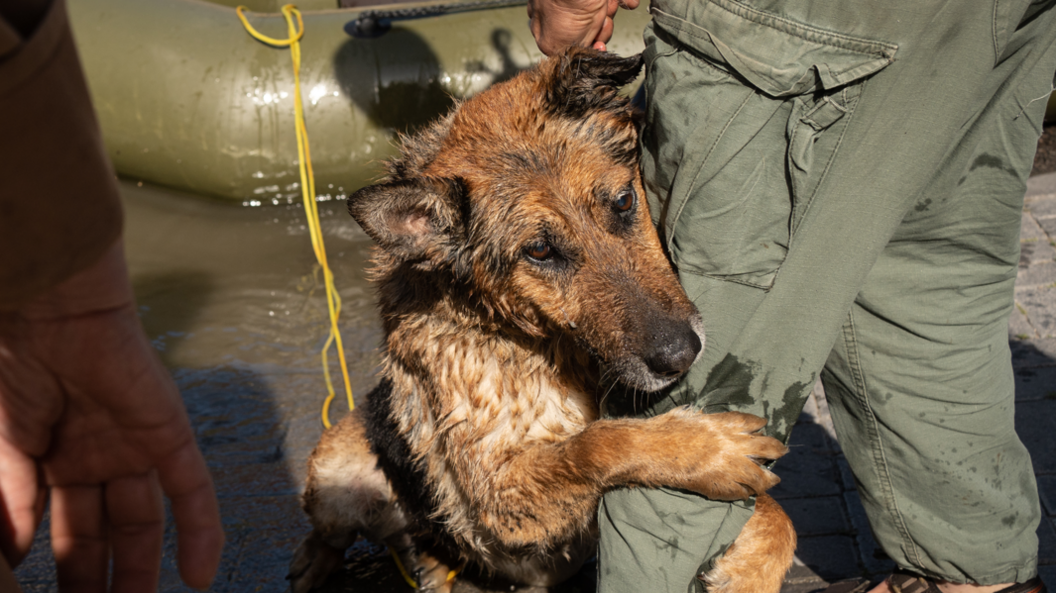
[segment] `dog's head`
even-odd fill
[[[452,113],[417,136],[404,139],[401,157],[389,163],[389,180],[356,192],[348,201],[351,214],[377,243],[384,259],[406,268],[426,272],[472,296],[471,304],[505,326],[535,337],[570,335],[615,371],[622,383],[652,391],[668,385],[688,369],[701,351],[704,339],[700,317],[678,283],[651,222],[639,173],[637,138],[633,109],[617,89],[636,77],[642,65],[640,56],[625,58],[585,49],[572,49],[459,105]]]

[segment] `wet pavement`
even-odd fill
[[[228,541],[213,592],[251,593],[287,591],[285,575],[292,552],[309,528],[298,503],[307,457],[322,431],[319,415],[325,393],[318,353],[325,340],[327,309],[300,207],[244,208],[123,181],[127,253],[144,326],[181,389],[217,487]],[[1056,583],[1056,375],[1056,173],[1033,177],[1023,217],[1023,249],[1016,291],[1017,306],[1009,328],[1017,385],[1017,426],[1033,457],[1045,514],[1040,528],[1042,576],[1051,584]],[[797,563],[786,580],[785,593],[808,593],[840,578],[883,575],[893,566],[872,540],[849,470],[837,443],[820,388],[809,401],[793,433],[791,451],[776,468],[784,481],[773,492],[795,521],[800,540]],[[371,242],[345,213],[341,198],[320,205],[327,248],[344,304],[341,323],[356,397],[371,388],[381,334],[371,294],[361,275]],[[361,542],[350,551],[345,570],[326,583],[326,592],[402,593],[409,590],[384,550]],[[15,571],[26,592],[55,591],[54,567],[42,529],[31,556]],[[161,591],[183,591],[174,563],[175,536],[167,532]],[[593,565],[555,591],[566,593],[593,591]],[[339,397],[331,411],[335,422],[344,409]],[[462,581],[455,590],[462,593],[480,590]]]

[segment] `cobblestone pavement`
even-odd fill
[[[246,327],[191,320],[232,318],[245,313],[208,294],[223,293],[220,277],[229,275],[221,261],[212,276],[193,267],[206,265],[213,256],[200,252],[160,270],[162,258],[144,255],[143,249],[167,233],[178,235],[211,223],[176,199],[136,194],[137,189],[126,183],[129,256],[146,326],[180,386],[217,485],[228,541],[213,592],[278,593],[288,590],[284,577],[291,554],[309,527],[298,505],[298,492],[304,478],[304,461],[319,435],[317,342],[287,341],[261,332],[258,325],[284,311],[264,297],[227,298],[260,314]],[[1016,308],[1009,329],[1017,386],[1017,428],[1032,453],[1045,513],[1040,528],[1042,574],[1051,587],[1056,580],[1056,387],[1056,172],[1032,178],[1023,216],[1022,253],[1016,289]],[[797,563],[786,579],[784,593],[809,593],[841,578],[884,575],[893,566],[873,542],[850,472],[836,440],[822,392],[816,388],[793,433],[791,451],[776,468],[784,480],[773,492],[794,520],[800,539]],[[363,543],[352,548],[345,572],[328,581],[326,592],[402,593],[409,590],[383,551]],[[376,359],[371,353],[380,336],[368,292],[358,288],[347,293],[344,323],[354,325],[356,337],[345,348],[359,352],[356,391],[365,394]],[[55,591],[54,568],[42,531],[31,555],[16,573],[27,592]],[[237,248],[247,260],[276,257],[307,239],[297,229],[297,211],[273,220],[286,225],[292,238],[259,242],[239,238]],[[348,269],[361,269],[369,241],[341,230],[340,211],[327,231],[328,246]],[[175,539],[170,526],[166,539],[161,591],[184,591],[173,562]],[[224,222],[225,213],[207,217],[221,220],[201,233],[231,233],[235,226],[271,223],[274,210]],[[320,323],[322,302],[309,292],[302,306],[282,316]],[[567,593],[593,591],[593,566],[587,566],[576,578],[555,590]],[[216,360],[194,359],[190,344],[227,335],[206,350],[232,352]],[[167,232],[159,220],[144,225],[142,210],[149,207],[163,212],[164,224],[177,225],[183,216],[189,226]],[[479,588],[461,582],[455,589],[460,593],[479,592]],[[151,317],[161,310],[177,311],[163,318]],[[278,290],[301,291],[277,282]],[[181,250],[194,240],[183,236]]]

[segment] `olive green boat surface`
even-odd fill
[[[300,199],[293,111],[293,79],[289,49],[272,48],[249,37],[228,0],[212,3],[196,0],[79,0],[70,3],[71,19],[108,150],[119,176],[254,205],[289,203]],[[338,1],[310,0],[300,3],[304,17],[301,84],[319,199],[339,199],[381,175],[380,161],[393,154],[395,134],[419,127],[447,111],[455,99],[467,97],[530,66],[542,57],[529,33],[525,6],[481,10],[399,22],[386,34],[372,39],[354,39],[342,27],[365,9],[326,9]],[[610,50],[626,55],[642,49],[641,33],[649,15],[644,9],[620,14]],[[285,39],[287,27],[281,13],[249,13],[249,21],[264,34]],[[277,10],[281,0],[247,0],[250,9]]]

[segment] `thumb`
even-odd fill
[[[36,462],[5,439],[0,436],[0,510],[3,514],[0,518],[0,550],[9,563],[13,567],[21,562],[30,549],[36,529],[42,517],[44,502],[44,491],[40,489]]]

